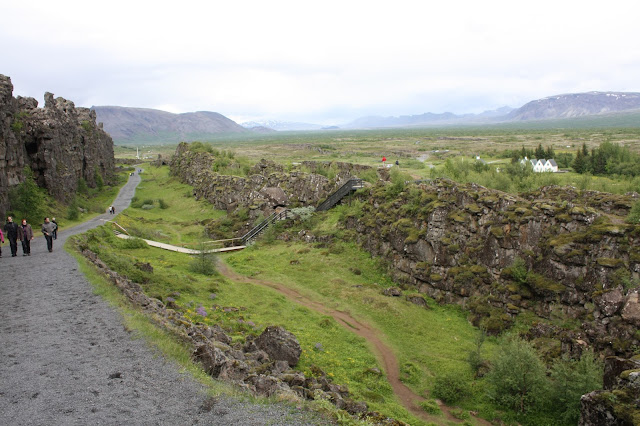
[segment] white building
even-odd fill
[[[529,160],[525,157],[524,159],[520,161],[521,164],[525,164],[529,163],[533,169],[533,171],[538,173],[543,172],[551,172],[555,173],[559,171],[558,166],[554,159],[533,159]]]

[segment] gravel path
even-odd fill
[[[0,425],[133,424],[155,425],[226,424],[248,425],[311,424],[308,415],[281,405],[264,405],[238,401],[228,397],[209,398],[204,389],[186,373],[181,373],[178,365],[165,359],[146,344],[143,339],[138,339],[124,328],[120,314],[92,292],[91,286],[79,271],[76,260],[61,248],[67,237],[94,227],[113,217],[105,214],[69,230],[61,229],[52,253],[47,252],[46,245],[38,226],[32,225],[39,237],[32,241],[32,255],[24,258],[19,244],[17,257],[11,257],[8,244],[4,245],[3,256],[0,260]],[[114,205],[119,213],[127,207],[141,178],[136,173],[121,191]]]

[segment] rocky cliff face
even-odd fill
[[[389,186],[377,185],[363,201],[361,211],[346,218],[344,224],[367,250],[390,261],[390,269],[396,279],[444,303],[457,303],[470,310],[472,321],[494,333],[507,327],[520,315],[535,319],[531,333],[534,340],[560,336],[557,345],[547,348],[550,356],[575,351],[588,344],[608,354],[630,354],[640,346],[640,305],[638,301],[638,281],[640,273],[640,226],[626,225],[610,212],[627,212],[634,200],[632,196],[621,196],[592,192],[579,193],[571,189],[549,188],[519,197],[473,185],[459,185],[447,180],[438,180],[429,184],[409,185],[400,192],[394,192]]]
[[[250,169],[247,177],[230,176],[217,174],[212,169],[215,158],[210,153],[190,151],[187,143],[180,143],[170,163],[171,173],[194,187],[193,192],[197,199],[206,199],[219,209],[230,212],[239,207],[250,207],[252,211],[270,214],[274,207],[316,206],[339,186],[340,182],[366,166],[357,167],[346,163],[320,163],[306,162],[302,165],[315,173],[307,173],[300,171],[285,171],[282,166],[270,161],[263,160]],[[319,173],[333,166],[337,172],[335,178],[330,179]]]
[[[12,98],[13,88],[10,78],[0,74],[0,213],[3,217],[9,210],[8,193],[11,188],[24,180],[23,168],[28,165],[33,171],[40,187],[46,188],[50,195],[59,200],[69,200],[76,191],[78,179],[84,178],[89,186],[95,187],[96,172],[108,183],[114,166],[113,141],[96,122],[95,113],[87,108],[76,108],[72,102],[61,98],[56,98],[50,93],[45,94],[45,108],[39,108],[36,100],[32,98]]]

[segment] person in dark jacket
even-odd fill
[[[11,216],[7,216],[7,221],[4,227],[4,230],[6,237],[9,241],[12,257],[17,256],[17,248],[18,230],[19,226],[13,220]]]
[[[47,243],[47,247],[49,252],[52,252],[53,234],[56,228],[56,225],[50,221],[48,217],[45,217],[41,229],[43,233]]]
[[[58,225],[56,220],[54,216],[51,221],[55,226],[53,233],[53,239],[55,240],[57,239],[57,235]]]
[[[26,219],[22,219],[22,223],[19,227],[18,232],[18,239],[21,241],[23,250],[23,256],[30,256],[30,243],[34,238],[32,227],[27,223]]]

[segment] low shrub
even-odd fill
[[[435,400],[431,399],[423,401],[419,403],[419,405],[423,410],[429,414],[436,415],[441,414],[441,410],[439,406]]]
[[[471,389],[469,381],[459,373],[449,372],[436,377],[433,390],[433,395],[442,400],[448,404],[455,403],[471,395]]]

